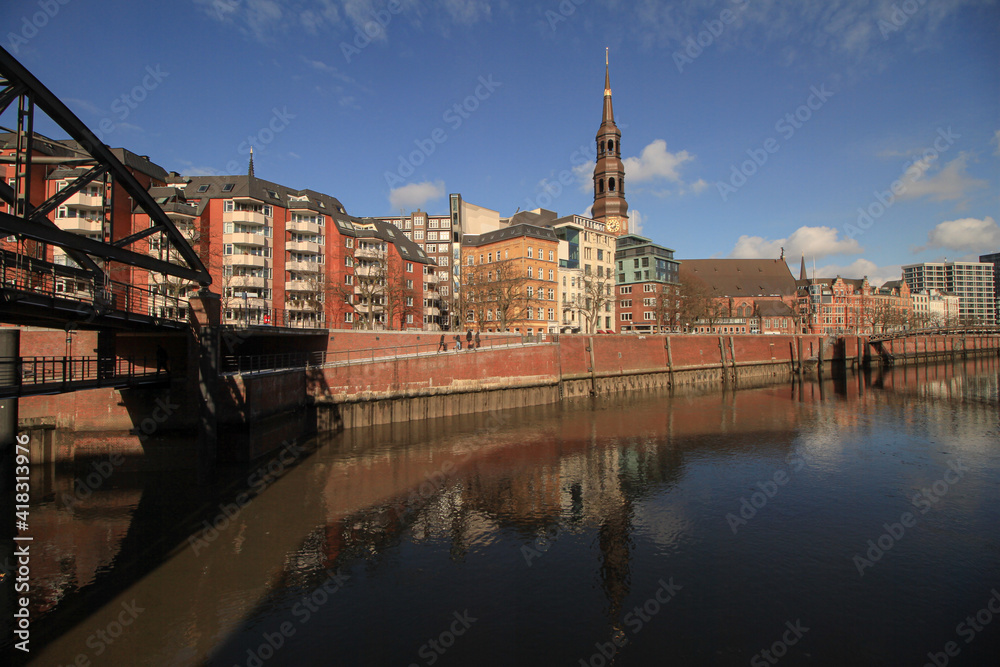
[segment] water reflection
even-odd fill
[[[524,410],[361,430],[311,443],[310,451],[241,509],[238,494],[252,490],[268,462],[230,474],[208,490],[172,475],[136,478],[115,474],[82,505],[59,503],[70,481],[58,476],[33,511],[35,540],[45,548],[32,564],[37,635],[47,645],[37,664],[68,664],[81,654],[99,664],[429,664],[430,656],[442,664],[577,664],[610,645],[616,664],[646,664],[671,659],[687,664],[745,664],[799,615],[813,624],[790,664],[894,664],[901,655],[917,663],[926,652],[915,627],[942,644],[969,606],[998,579],[1000,475],[997,441],[997,361],[980,359],[964,365],[898,368],[874,377],[683,395],[637,394]],[[850,557],[909,507],[912,491],[933,483],[957,456],[973,470],[869,575],[859,578]],[[668,579],[684,588],[636,630],[635,615]],[[428,646],[464,610],[477,619],[443,654]],[[133,600],[143,611],[113,642],[95,641]],[[758,491],[767,498],[735,531],[727,518]],[[985,634],[963,657],[997,647]]]

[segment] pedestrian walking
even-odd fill
[[[454,337],[455,342],[456,346],[456,350],[460,350],[462,349],[462,345],[460,336],[456,334]]]
[[[156,354],[156,361],[157,365],[156,372],[158,375],[162,370],[167,373],[170,373],[169,364],[169,356],[166,350],[161,345],[157,345]]]
[[[472,349],[472,344],[473,336],[471,330],[467,330],[466,335],[466,339],[467,347],[468,349]]]
[[[475,344],[475,349],[477,350],[479,349],[481,344],[480,339],[480,333],[478,329],[475,334],[474,340]]]
[[[437,352],[446,351],[447,351],[447,348],[445,340],[445,334],[442,333],[441,335]]]

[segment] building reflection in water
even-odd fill
[[[140,654],[167,661],[203,661],[244,631],[248,620],[266,613],[278,591],[309,591],[321,585],[333,571],[362,564],[373,572],[400,555],[403,544],[444,543],[455,563],[491,549],[504,535],[515,534],[526,545],[557,543],[567,533],[594,538],[592,571],[605,600],[604,618],[611,632],[617,631],[633,591],[633,555],[636,532],[648,532],[662,553],[669,553],[688,519],[681,505],[654,518],[636,512],[647,496],[668,494],[691,470],[756,449],[759,455],[781,460],[797,447],[820,456],[830,454],[840,429],[862,427],[870,406],[912,400],[912,412],[941,411],[941,429],[952,429],[944,401],[961,398],[994,412],[998,393],[997,361],[979,359],[964,364],[897,368],[859,380],[855,378],[742,390],[618,396],[510,412],[365,429],[319,438],[315,449],[230,520],[211,542],[196,550],[191,539],[239,488],[227,487],[216,496],[188,501],[172,542],[154,553],[140,546],[162,532],[179,488],[131,478],[129,485],[116,478],[71,509],[59,501],[71,483],[66,475],[36,480],[35,487],[49,486],[32,511],[35,540],[48,546],[32,561],[32,606],[52,647],[44,657],[70,662],[91,631],[113,616],[122,599],[146,600],[144,623],[108,649],[112,659]],[[823,402],[855,402],[851,410],[811,410]],[[92,599],[104,604],[82,623],[79,611]],[[116,569],[130,572],[115,589]],[[182,581],[187,595],[177,600],[176,583]],[[810,427],[808,438],[797,440],[804,424]],[[246,472],[233,474],[238,487]],[[91,590],[98,579],[105,590]]]

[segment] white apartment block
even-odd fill
[[[908,284],[912,292],[924,292],[928,290],[938,290],[950,293],[956,296],[959,302],[959,322],[966,323],[995,324],[995,300],[993,272],[994,268],[992,264],[981,262],[929,262],[903,266],[903,281]]]

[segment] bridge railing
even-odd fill
[[[144,287],[112,280],[96,281],[87,272],[4,250],[0,252],[0,279],[4,288],[51,297],[71,300],[91,305],[98,314],[122,312],[184,322],[187,318],[188,303],[187,299],[158,293]]]
[[[120,385],[124,382],[169,378],[169,371],[165,368],[157,368],[156,358],[132,357],[100,358],[96,356],[66,357],[51,356],[31,356],[19,358],[0,357],[0,394],[13,395],[20,393],[33,393],[32,389],[69,390],[77,386],[89,386]]]

